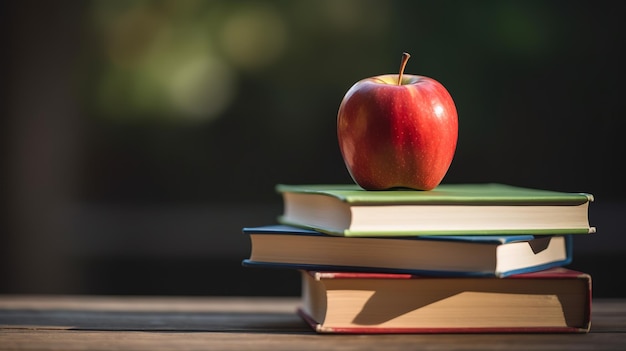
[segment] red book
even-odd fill
[[[560,267],[537,272],[514,275],[505,278],[485,277],[431,277],[400,274],[302,271],[302,304],[297,312],[317,333],[359,333],[363,334],[382,333],[585,333],[589,331],[591,320],[591,278],[589,274]]]

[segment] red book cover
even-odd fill
[[[538,272],[520,274],[502,278],[469,277],[459,278],[429,277],[400,274],[303,271],[303,302],[297,313],[318,333],[382,334],[412,333],[585,333],[589,331],[591,320],[591,278],[589,274],[560,267]]]

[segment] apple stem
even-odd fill
[[[403,52],[401,60],[400,70],[399,72],[398,81],[397,85],[402,85],[402,81],[403,73],[404,71],[409,58],[410,58],[410,54],[406,52]]]

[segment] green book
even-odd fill
[[[297,185],[277,184],[276,191],[283,196],[284,210],[278,218],[278,223],[312,229],[331,235],[346,236],[400,236],[431,235],[498,235],[531,234],[535,235],[584,234],[595,232],[595,228],[589,225],[589,205],[593,200],[593,195],[586,193],[573,193],[520,187],[495,183],[481,184],[442,184],[430,191],[405,190],[367,191],[354,184],[338,185],[313,184],[307,185]]]

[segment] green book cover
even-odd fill
[[[407,235],[512,234],[565,234],[592,233],[596,228],[589,226],[588,207],[593,198],[592,194],[580,192],[566,192],[528,188],[496,183],[476,184],[442,184],[430,191],[399,189],[380,191],[367,191],[354,184],[313,184],[299,185],[277,184],[276,189],[284,198],[284,213],[278,218],[279,222],[318,230],[329,234],[351,236]]]
[[[329,195],[348,203],[359,204],[398,204],[402,203],[413,204],[417,203],[444,204],[484,204],[488,203],[497,204],[544,204],[548,203],[567,204],[581,204],[593,200],[593,195],[586,193],[574,193],[528,188],[496,183],[486,183],[482,184],[442,184],[430,191],[424,191],[401,189],[378,191],[367,191],[354,184],[322,184],[296,185],[278,184],[276,188],[278,192],[294,192]]]

